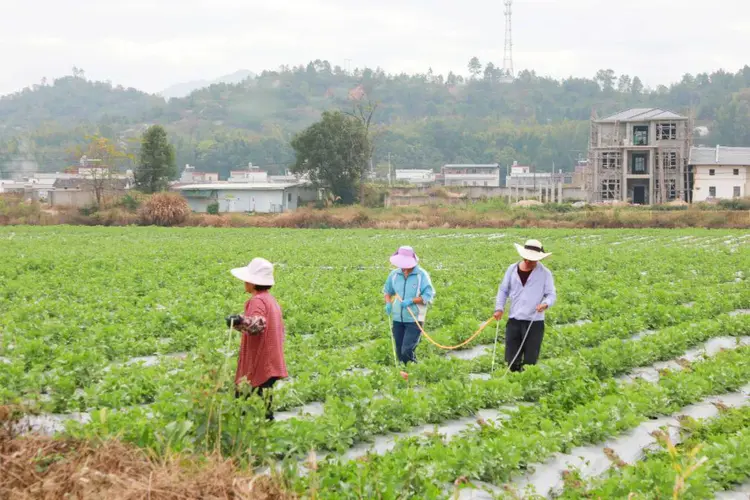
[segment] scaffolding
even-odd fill
[[[660,110],[630,110],[601,121],[592,113],[589,141],[588,160],[584,177],[584,186],[589,202],[623,201],[651,204],[666,203],[679,199],[689,201],[690,193],[688,165],[690,148],[692,144],[693,114],[686,118]],[[649,117],[643,117],[643,112],[654,114]],[[647,124],[649,132],[643,136]]]

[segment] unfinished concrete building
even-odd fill
[[[592,116],[585,188],[590,202],[618,201],[647,205],[664,203],[678,199],[687,201],[689,190],[687,172],[687,164],[692,143],[692,127],[690,118],[657,108],[638,108],[628,110],[600,120]]]

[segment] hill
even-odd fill
[[[697,122],[715,131],[709,140],[728,145],[750,144],[750,66],[733,73],[718,71],[711,74],[685,75],[680,82],[651,89],[644,88],[639,78],[601,69],[594,78],[571,77],[563,80],[542,77],[531,71],[522,71],[510,85],[499,82],[499,70],[490,63],[468,78],[451,74],[388,74],[379,68],[347,72],[320,59],[304,66],[268,71],[234,84],[218,83],[195,91],[185,97],[168,100],[134,90],[86,80],[79,75],[56,80],[52,85],[35,87],[0,100],[0,137],[5,143],[3,162],[18,160],[22,144],[45,170],[55,170],[70,157],[66,151],[87,133],[96,131],[116,139],[135,137],[146,124],[161,123],[169,130],[180,165],[188,163],[223,174],[249,162],[282,171],[294,158],[288,143],[294,133],[318,119],[321,111],[332,108],[351,110],[357,102],[376,101],[376,163],[383,163],[389,155],[398,167],[437,167],[448,162],[518,162],[534,164],[542,171],[551,167],[570,169],[588,145],[588,120],[593,110],[602,115],[631,107],[661,107],[688,114],[692,108]]]
[[[209,87],[210,85],[223,83],[230,84],[236,84],[254,76],[254,74],[248,70],[240,70],[231,74],[220,77],[213,80],[197,80],[175,84],[160,92],[159,95],[167,99],[186,97],[191,93],[202,88]]]

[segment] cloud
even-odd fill
[[[0,76],[0,95],[39,81],[44,76],[51,78],[69,74],[73,65],[85,69],[87,76],[155,92],[181,80],[208,79],[243,68],[258,72],[321,58],[342,66],[348,58],[353,66],[379,66],[390,72],[424,72],[431,67],[437,73],[465,72],[468,59],[473,56],[502,66],[504,31],[503,3],[498,0],[360,0],[225,0],[164,0],[150,1],[80,0],[73,4],[51,0],[5,0],[0,25],[0,45],[4,66]],[[517,70],[527,68],[552,77],[593,76],[600,67],[639,76],[646,84],[654,86],[680,79],[682,74],[724,69],[735,71],[745,64],[744,43],[750,17],[750,3],[745,0],[717,0],[708,16],[696,0],[684,0],[677,9],[673,0],[516,0],[513,6],[514,63]]]

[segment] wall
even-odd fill
[[[93,204],[95,201],[94,193],[89,191],[67,190],[50,191],[48,201],[53,206],[67,206],[79,208]]]
[[[693,197],[694,202],[706,201],[709,197],[709,187],[716,186],[716,195],[715,199],[729,199],[733,198],[733,190],[734,186],[740,186],[740,197],[745,197],[750,196],[750,192],[748,192],[748,183],[750,179],[748,174],[749,166],[733,166],[712,165],[708,166],[694,166],[695,171]],[[739,169],[739,175],[733,175],[733,169]],[[711,176],[709,173],[710,168],[715,170],[715,175]]]
[[[250,190],[221,190],[218,195],[219,207],[219,213],[254,212],[262,213],[279,212],[283,211],[284,195],[284,191],[280,190],[260,190],[256,191]]]
[[[404,206],[436,204],[461,204],[486,198],[506,198],[510,195],[512,203],[516,200],[516,188],[498,187],[469,186],[451,189],[450,192],[465,194],[467,198],[443,198],[430,194],[435,192],[434,188],[397,188],[391,189],[385,200],[385,206]],[[563,200],[586,200],[586,194],[581,188],[569,187],[563,187]],[[525,190],[519,187],[518,192],[518,199],[537,199],[539,194],[538,190],[533,191],[529,189]],[[557,197],[557,191],[554,192],[555,200]]]
[[[219,202],[219,213],[236,213],[253,212],[264,213],[288,211],[297,209],[300,203],[315,201],[318,197],[315,189],[308,187],[290,187],[283,190],[237,190],[227,189],[219,190],[217,198],[204,198],[190,197],[188,193],[183,193],[192,211],[201,213],[206,212],[211,203]]]

